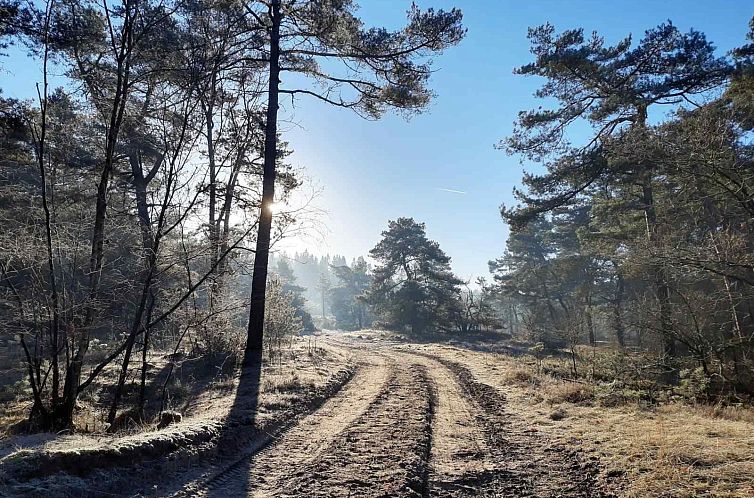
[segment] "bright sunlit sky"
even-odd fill
[[[576,27],[597,31],[611,43],[632,32],[637,40],[646,30],[670,18],[683,32],[692,27],[704,32],[722,53],[744,43],[748,22],[754,13],[754,4],[748,0],[629,0],[514,1],[510,0],[417,0],[419,7],[451,8],[455,6],[462,9],[468,37],[458,45],[437,58],[431,85],[437,95],[427,112],[408,121],[391,114],[378,121],[366,121],[347,110],[332,108],[305,97],[296,100],[294,109],[289,100],[283,99],[285,122],[280,124],[285,138],[295,151],[290,161],[305,168],[308,176],[323,190],[314,203],[325,211],[325,242],[314,238],[287,242],[286,249],[345,255],[348,259],[365,254],[377,243],[388,220],[407,215],[427,224],[427,232],[451,257],[455,272],[463,278],[488,274],[487,262],[503,253],[508,230],[499,216],[499,205],[512,203],[511,189],[519,182],[523,167],[518,160],[493,147],[499,140],[509,134],[518,111],[539,105],[531,94],[543,81],[511,74],[513,69],[531,61],[526,28],[550,21],[559,30]],[[0,86],[8,96],[29,97],[38,74],[16,54],[1,61]],[[403,21],[411,0],[361,0],[361,15],[367,25],[397,28]],[[291,78],[283,75],[283,87]]]
[[[531,95],[543,80],[513,75],[512,69],[531,61],[526,28],[550,21],[560,30],[576,27],[598,31],[611,43],[632,32],[638,40],[647,29],[670,19],[684,31],[692,27],[705,32],[722,52],[744,43],[748,22],[754,13],[754,4],[748,0],[706,1],[530,0],[419,0],[419,7],[450,8],[454,6],[462,9],[468,33],[466,39],[437,58],[431,85],[438,95],[427,112],[408,121],[391,114],[376,122],[364,121],[349,112],[304,99],[297,101],[293,125],[286,126],[286,136],[295,150],[294,161],[304,165],[325,189],[319,203],[328,211],[328,247],[314,247],[315,251],[328,250],[352,256],[366,253],[377,241],[388,220],[407,215],[426,223],[428,234],[451,256],[454,269],[461,278],[488,274],[487,262],[503,253],[508,230],[499,215],[499,205],[514,202],[510,191],[520,180],[523,167],[518,160],[493,147],[500,139],[510,133],[518,111],[539,105]],[[405,0],[361,0],[362,17],[368,24],[398,27],[410,2]]]

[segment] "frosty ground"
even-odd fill
[[[0,496],[307,496],[320,497],[425,496],[697,496],[751,496],[754,471],[754,417],[748,412],[722,417],[690,406],[600,406],[590,398],[587,386],[537,373],[533,358],[471,344],[418,344],[384,333],[366,331],[351,334],[331,333],[320,336],[315,350],[308,339],[300,340],[284,361],[264,367],[260,381],[245,385],[243,376],[216,383],[184,406],[184,420],[161,430],[149,427],[129,435],[7,436],[0,444]]]

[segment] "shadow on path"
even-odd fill
[[[216,485],[226,483],[230,480],[236,480],[237,496],[247,496],[251,491],[254,485],[249,481],[254,460],[253,455],[256,451],[249,452],[249,445],[255,446],[254,440],[260,436],[257,419],[262,368],[262,351],[255,352],[247,352],[244,360],[239,382],[234,401],[229,411],[223,431],[218,442],[218,453],[221,458],[239,459],[207,482],[208,488],[206,496],[219,498],[227,496]]]

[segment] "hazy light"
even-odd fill
[[[276,214],[285,211],[287,207],[288,207],[286,203],[277,201],[268,205],[268,209],[272,214]]]

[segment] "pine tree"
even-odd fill
[[[466,33],[461,26],[461,12],[455,9],[448,12],[429,10],[422,12],[414,5],[408,13],[408,22],[405,28],[392,32],[385,29],[365,29],[361,20],[355,14],[356,4],[349,0],[336,2],[273,0],[267,5],[247,4],[247,13],[258,21],[266,37],[260,59],[268,64],[268,98],[266,111],[262,201],[257,235],[248,332],[247,363],[255,362],[262,348],[264,321],[264,304],[272,220],[272,213],[269,207],[274,202],[274,187],[276,171],[279,95],[307,95],[332,105],[351,109],[365,117],[378,118],[390,107],[410,114],[420,111],[428,104],[431,94],[426,85],[431,72],[427,57],[459,42]],[[281,86],[281,75],[287,72],[297,73],[324,84],[324,88],[288,88]]]
[[[369,253],[379,264],[374,270],[374,278],[368,297],[378,314],[384,317],[391,326],[408,327],[412,333],[420,333],[429,329],[451,329],[450,318],[458,303],[460,280],[451,272],[450,259],[440,248],[438,243],[427,238],[424,225],[408,217],[388,222],[388,229],[382,232],[382,239]]]

